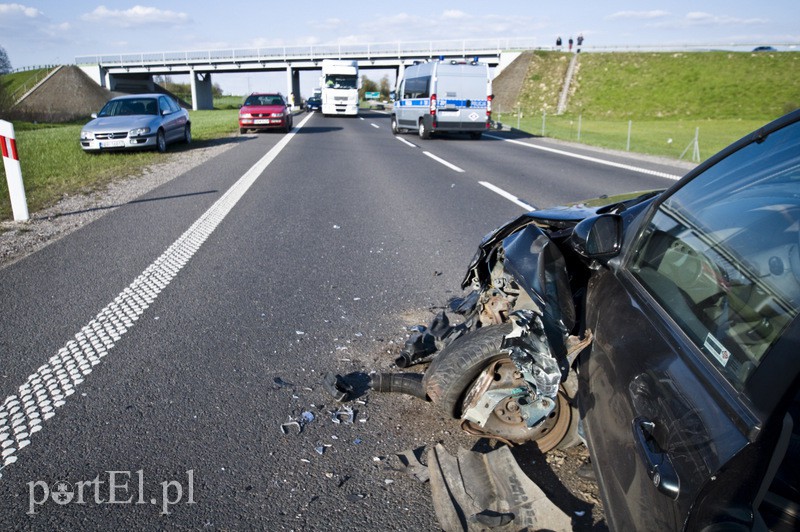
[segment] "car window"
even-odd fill
[[[162,112],[167,111],[172,112],[172,110],[169,103],[169,99],[163,96],[161,96],[157,99],[159,100],[159,105]]]
[[[795,123],[737,151],[710,168],[665,199],[649,222],[631,258],[630,270],[706,356],[735,387],[741,388],[771,346],[796,316],[800,307],[800,124]]]

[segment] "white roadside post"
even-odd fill
[[[0,120],[0,144],[10,197],[13,215],[15,221],[25,221],[29,219],[29,215],[19,159],[17,151],[13,124],[4,120]]]

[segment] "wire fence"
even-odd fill
[[[525,110],[518,108],[510,111],[494,113],[495,121],[501,123],[504,129],[510,129],[536,136],[570,141],[617,150],[649,154],[695,162],[699,162],[764,124],[762,120],[722,119],[712,120],[667,120],[656,118],[616,119],[597,118],[604,113],[595,111],[591,113],[584,112],[572,115],[558,115],[539,110]]]

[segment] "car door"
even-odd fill
[[[751,527],[755,500],[768,482],[777,442],[786,436],[784,422],[788,404],[797,397],[800,287],[800,127],[797,113],[792,123],[754,134],[750,143],[741,142],[666,193],[628,229],[622,254],[591,280],[587,295],[587,325],[595,332],[591,351],[579,360],[579,402],[586,438],[613,530],[657,530],[700,529],[716,522]]]
[[[165,129],[165,135],[169,142],[173,141],[180,137],[182,133],[181,113],[177,112],[176,111],[177,104],[171,103],[170,99],[165,96],[159,96],[159,106],[162,113],[163,124]]]

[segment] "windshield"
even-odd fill
[[[326,81],[325,85],[327,88],[344,89],[357,89],[357,76],[351,75],[330,74],[326,76]]]
[[[244,104],[246,106],[259,106],[280,105],[284,105],[284,101],[280,95],[250,95],[246,100]]]
[[[796,123],[771,134],[761,142],[755,142],[732,154],[698,176],[665,200],[649,223],[632,261],[631,271],[710,360],[733,385],[741,387],[782,332],[796,317],[800,308],[800,123]]]
[[[135,115],[158,115],[158,107],[156,99],[152,98],[132,98],[128,99],[112,100],[106,103],[98,115],[100,117]]]

